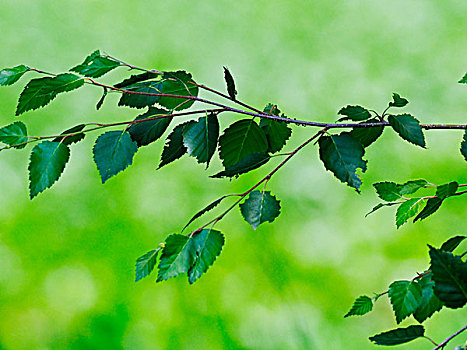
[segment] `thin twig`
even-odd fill
[[[447,344],[450,341],[455,337],[466,330],[467,330],[467,325],[465,326],[450,336],[448,337],[442,342],[434,348],[431,350],[436,350],[443,349]]]

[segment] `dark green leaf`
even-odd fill
[[[0,129],[0,141],[8,145],[19,149],[24,148],[27,144],[22,144],[29,140],[27,136],[27,128],[25,124],[21,121],[17,121],[13,123]]]
[[[84,129],[86,125],[84,124],[80,124],[68,129],[61,133],[61,135],[72,134],[74,134],[73,135],[65,137],[57,137],[53,139],[53,142],[61,142],[66,145],[72,144],[80,141],[84,139],[86,134],[79,132]]]
[[[449,239],[445,242],[442,245],[440,249],[440,250],[448,252],[453,252],[459,245],[463,240],[467,238],[467,236],[456,236]]]
[[[419,180],[415,180],[409,181],[403,184],[397,184],[393,182],[381,182],[373,184],[377,192],[378,196],[382,199],[386,201],[394,201],[399,199],[403,196],[414,193],[421,188],[422,188],[427,184],[426,180],[421,179]]]
[[[353,128],[350,134],[353,138],[360,142],[364,148],[370,146],[374,142],[382,135],[384,128],[383,126],[379,126],[375,127],[357,127]],[[377,118],[373,118],[359,124],[368,123],[376,123],[381,122]]]
[[[409,342],[416,339],[424,336],[424,327],[419,325],[414,325],[404,328],[399,328],[389,331],[381,333],[369,338],[373,342],[378,345],[385,345],[389,346],[401,344]]]
[[[156,264],[157,258],[157,256],[161,248],[160,248],[149,251],[145,254],[137,259],[136,263],[135,274],[135,282],[136,282],[148,276],[153,270]]]
[[[122,64],[115,60],[100,52],[100,50],[96,50],[85,59],[81,64],[74,67],[69,70],[78,73],[87,77],[97,78],[120,66]]]
[[[247,119],[243,120],[240,120],[232,124],[225,130],[223,135],[219,138],[220,158],[222,159],[224,167],[227,168],[236,164],[249,155],[255,153],[266,153],[268,146],[267,139],[264,132],[253,119]]]
[[[464,158],[467,162],[467,129],[464,133],[463,139],[461,143],[461,147],[460,149],[461,153],[464,157]]]
[[[227,68],[226,67],[222,67],[224,68],[224,76],[227,86],[227,90],[230,97],[234,100],[236,99],[237,92],[235,86],[234,80],[231,74]]]
[[[136,142],[139,147],[147,145],[155,141],[160,138],[168,127],[173,118],[171,117],[165,117],[172,112],[153,107],[149,107],[147,112],[136,117],[135,121],[153,118],[153,119],[145,121],[132,124],[128,129],[129,134],[130,133],[132,140]]]
[[[433,274],[432,278],[435,283],[434,292],[444,305],[450,308],[459,308],[464,306],[467,302],[467,262],[463,262],[460,256],[455,256],[450,252],[446,252],[429,246],[430,250],[429,252],[431,260],[430,270]]]
[[[188,272],[195,262],[197,252],[194,240],[186,236],[178,234],[169,235],[166,240],[158,267],[159,269],[158,276],[156,281],[160,282],[176,276],[180,274]]]
[[[443,199],[437,197],[435,198],[429,198],[425,206],[421,212],[414,218],[413,222],[415,222],[419,220],[422,220],[435,213],[440,207],[443,201]]]
[[[394,281],[389,287],[389,297],[395,314],[396,320],[398,324],[404,319],[412,314],[417,308],[421,300],[421,288],[416,282],[412,281]]]
[[[6,68],[0,71],[0,86],[8,86],[13,84],[19,80],[24,74],[30,70],[30,68],[24,65],[19,65],[12,68]]]
[[[143,81],[156,78],[160,76],[160,73],[150,72],[146,72],[139,74],[135,75],[131,75],[130,78],[128,78],[119,83],[115,84],[114,87],[119,88],[123,88],[134,84]]]
[[[102,96],[96,105],[96,109],[99,110],[102,106],[105,99],[108,93],[108,91],[107,87],[103,87],[103,94]]]
[[[25,87],[20,96],[16,111],[17,116],[27,111],[36,109],[44,106],[51,102],[59,93],[66,92],[79,88],[84,84],[84,79],[74,74],[67,73],[58,75],[55,77],[45,77],[31,80]]]
[[[100,174],[103,183],[113,176],[122,171],[132,164],[133,157],[138,148],[136,143],[132,141],[129,133],[125,131],[109,131],[99,136],[93,148],[94,159]]]
[[[457,82],[467,84],[467,73],[465,73],[465,75]]]
[[[359,189],[362,183],[357,173],[357,169],[361,169],[364,173],[367,168],[366,161],[362,159],[362,158],[365,153],[363,146],[348,133],[342,133],[338,135],[324,136],[320,137],[318,141],[320,158],[324,164],[325,168],[331,171],[342,182],[346,183],[351,187],[355,188],[359,193]]]
[[[161,156],[161,160],[158,169],[178,159],[184,155],[187,151],[187,150],[183,143],[183,130],[186,125],[193,123],[193,121],[190,121],[179,125],[174,128],[172,132],[167,138],[166,145],[165,145]]]
[[[182,232],[195,220],[213,209],[223,201],[223,199],[227,198],[228,197],[227,195],[219,198],[214,201],[198,212],[194,215],[184,227],[182,230]]]
[[[350,317],[348,316],[359,315],[357,316],[363,315],[369,312],[373,309],[373,302],[371,298],[367,296],[359,296],[354,302],[351,308],[348,312],[344,317]]]
[[[442,199],[446,199],[446,198],[455,194],[458,188],[458,183],[454,181],[447,184],[441,185],[437,187],[436,196]]]
[[[251,192],[246,200],[240,206],[241,213],[244,218],[255,230],[261,224],[267,221],[272,222],[279,216],[280,212],[280,203],[275,197],[270,194],[270,191],[256,191]]]
[[[418,280],[418,283],[420,287],[422,292],[422,296],[419,304],[413,315],[416,320],[421,323],[433,315],[433,314],[441,309],[443,305],[438,298],[434,293],[433,289],[435,284],[432,279],[432,273],[428,273]]]
[[[425,200],[421,198],[413,198],[401,204],[398,208],[396,212],[396,224],[397,228],[398,228],[407,222],[409,219],[417,214],[425,202]]]
[[[406,106],[409,102],[408,100],[402,97],[398,94],[397,93],[393,93],[393,102],[390,102],[389,105],[391,107],[402,107]]]
[[[202,117],[196,122],[186,125],[183,131],[183,142],[189,155],[195,157],[199,163],[207,163],[207,168],[216,149],[219,135],[219,124],[217,116],[212,113],[205,117]]]
[[[194,263],[189,269],[188,274],[189,283],[193,284],[202,274],[206,272],[220,254],[225,241],[223,234],[218,231],[210,229],[204,229],[200,232],[195,234],[192,239],[196,250],[196,259]]]
[[[388,120],[393,129],[399,134],[399,136],[409,142],[422,147],[425,148],[425,141],[422,129],[417,119],[409,114],[403,114],[399,115],[389,115]]]
[[[289,126],[285,122],[266,118],[261,118],[259,126],[264,132],[266,136],[268,143],[268,152],[273,153],[279,152],[285,145],[287,141],[290,137],[292,133],[292,131]]]
[[[280,116],[280,111],[277,106],[277,105],[270,103],[269,103],[264,107],[263,112],[270,115]]]
[[[371,211],[366,214],[365,217],[366,217],[376,211],[383,207],[387,206],[391,206],[399,204],[400,203],[394,202],[392,203],[379,203],[375,206],[373,207]]]
[[[225,170],[209,177],[215,178],[240,176],[238,175],[254,170],[267,163],[271,158],[268,154],[264,153],[254,153],[247,156],[234,165],[226,168]]]
[[[31,199],[46,189],[52,186],[60,177],[70,157],[70,151],[68,147],[62,143],[45,141],[34,147],[31,153],[30,161],[28,169],[29,171],[29,182],[30,197]]]
[[[345,116],[337,120],[340,121],[351,120],[354,121],[360,121],[365,120],[371,118],[371,116],[370,112],[366,109],[360,106],[354,106],[348,105],[348,106],[341,108],[337,114]]]

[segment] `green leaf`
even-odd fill
[[[187,150],[183,143],[183,131],[184,127],[194,122],[190,121],[179,125],[174,128],[172,132],[167,138],[166,145],[165,145],[161,156],[161,160],[158,169],[178,159],[184,155],[187,151]]]
[[[374,142],[382,135],[384,128],[382,125],[377,127],[357,127],[353,128],[350,134],[353,138],[360,142],[364,148],[370,146]],[[381,122],[377,118],[373,118],[358,124],[369,123],[376,123]]]
[[[96,105],[96,110],[99,110],[102,106],[105,99],[108,93],[108,91],[107,87],[103,87],[103,93],[102,97],[101,97]]]
[[[227,86],[227,91],[232,100],[236,100],[237,91],[236,90],[234,80],[229,70],[224,66],[224,76]]]
[[[264,132],[253,119],[243,119],[232,124],[225,130],[223,135],[219,138],[220,158],[222,159],[224,167],[227,168],[236,164],[249,155],[255,153],[266,153],[268,146],[267,139]]]
[[[396,224],[397,228],[398,228],[407,222],[410,218],[414,216],[418,213],[425,202],[424,198],[413,198],[401,204],[398,208],[396,212]]]
[[[129,132],[133,141],[137,143],[138,147],[148,145],[153,142],[160,138],[168,127],[173,118],[174,117],[165,117],[172,112],[153,107],[149,107],[147,112],[136,117],[135,121],[153,118],[159,118],[132,124],[128,129],[128,133]]]
[[[185,126],[183,132],[183,142],[189,155],[196,158],[199,163],[206,163],[208,168],[211,159],[216,149],[219,135],[219,124],[217,116],[213,113],[212,113],[205,117],[202,117],[196,122],[191,123]]]
[[[270,191],[252,191],[247,199],[240,206],[241,213],[244,218],[255,230],[261,224],[267,221],[272,222],[279,216],[280,212],[280,203],[275,197],[270,194]]]
[[[274,153],[279,152],[285,145],[287,141],[290,137],[292,133],[291,128],[285,122],[266,118],[261,118],[259,126],[264,132],[266,136],[268,143],[268,147],[267,152]]]
[[[393,102],[390,102],[389,105],[391,107],[402,107],[406,106],[409,102],[408,100],[402,97],[398,94],[397,93],[393,93]]]
[[[338,135],[323,136],[318,139],[320,157],[326,169],[334,173],[334,174],[341,182],[346,183],[351,187],[355,188],[360,193],[359,189],[362,183],[357,173],[357,169],[361,169],[364,173],[367,168],[366,161],[362,159],[362,158],[365,153],[364,147],[348,133],[345,132]]]
[[[115,84],[114,87],[119,88],[123,88],[134,84],[139,82],[144,81],[151,79],[157,78],[161,75],[160,73],[152,72],[146,72],[139,74],[135,75],[131,75],[130,78],[128,78],[119,83]]]
[[[414,325],[404,328],[399,328],[389,331],[381,333],[369,338],[369,340],[373,342],[378,345],[385,345],[389,346],[401,344],[409,342],[416,339],[424,336],[424,327],[419,325]]]
[[[467,71],[464,76],[462,77],[464,78],[462,78],[457,82],[467,84]]]
[[[182,231],[182,232],[194,221],[206,213],[210,211],[219,205],[225,198],[229,197],[230,196],[226,195],[219,198],[212,202],[204,208],[196,213],[183,228]]]
[[[113,176],[122,171],[132,164],[133,157],[138,149],[137,144],[133,141],[132,141],[129,133],[125,131],[109,131],[99,136],[93,148],[94,159],[100,174],[103,183]]]
[[[442,245],[440,249],[440,250],[448,252],[453,252],[460,244],[461,242],[467,238],[467,236],[456,236],[449,239],[445,242]]]
[[[396,320],[398,324],[404,319],[412,314],[417,308],[421,300],[421,288],[416,282],[412,281],[394,281],[389,287],[389,297],[395,314]]]
[[[157,256],[161,248],[160,248],[149,251],[145,254],[137,259],[136,263],[135,272],[135,282],[136,282],[151,274],[156,264],[157,258]]]
[[[278,116],[280,115],[280,111],[277,106],[277,105],[270,103],[269,103],[264,107],[263,112],[270,115]]]
[[[6,68],[0,71],[0,86],[8,86],[13,84],[17,82],[24,74],[30,70],[30,68],[24,65],[19,65],[12,68]]]
[[[428,273],[418,280],[418,284],[421,288],[422,294],[419,304],[417,308],[413,314],[414,318],[420,323],[424,322],[427,319],[433,315],[433,314],[441,309],[443,305],[435,294],[433,289],[435,284],[432,278],[432,273]]]
[[[186,236],[178,234],[173,234],[167,237],[162,253],[159,265],[158,266],[159,270],[156,282],[160,282],[176,276],[180,274],[188,272],[195,262],[197,252],[194,240]]]
[[[427,184],[426,180],[421,179],[419,180],[415,180],[409,181],[403,184],[397,184],[393,182],[381,182],[373,184],[379,197],[386,201],[394,201],[399,199],[403,196],[414,193]]]
[[[367,296],[359,296],[354,302],[351,308],[348,312],[344,317],[350,317],[348,316],[358,315],[358,316],[366,314],[372,310],[373,308],[373,302],[371,298]]]
[[[72,134],[74,134],[73,135],[65,137],[57,137],[53,139],[53,142],[61,142],[66,145],[69,145],[80,141],[84,139],[85,138],[85,134],[81,132],[80,131],[84,129],[86,125],[84,124],[80,124],[68,129],[61,133],[61,135]]]
[[[10,146],[20,149],[24,148],[26,146],[25,142],[29,141],[27,134],[27,128],[25,124],[21,121],[17,121],[13,123],[0,129],[0,141]]]
[[[467,129],[464,133],[463,139],[461,143],[461,147],[460,149],[461,153],[464,157],[464,158],[467,162]]]
[[[459,186],[457,182],[454,181],[447,184],[444,184],[437,187],[436,196],[442,199],[446,199],[446,198],[455,194]]]
[[[78,73],[87,77],[97,78],[122,65],[121,63],[115,60],[100,52],[100,50],[96,50],[85,59],[81,64],[74,67],[69,70]]]
[[[194,263],[189,269],[188,274],[189,283],[193,284],[200,276],[206,272],[220,254],[225,241],[223,234],[218,231],[210,229],[203,229],[202,231],[194,235],[192,239],[196,250],[196,259]]]
[[[446,252],[429,246],[429,252],[431,260],[430,270],[433,274],[432,278],[435,283],[434,292],[444,305],[450,308],[459,308],[464,306],[467,302],[467,262],[463,262],[460,256],[455,256],[450,252]]]
[[[345,116],[337,120],[340,121],[351,120],[354,121],[360,121],[365,120],[371,118],[371,116],[370,112],[366,109],[360,106],[354,106],[348,105],[348,106],[341,108],[337,114]]]
[[[254,170],[267,163],[271,158],[268,154],[264,153],[254,153],[247,156],[241,160],[237,164],[227,167],[225,170],[209,177],[213,178],[232,177],[236,176],[237,177],[242,174]]]
[[[16,111],[17,116],[27,111],[43,107],[52,101],[59,93],[66,92],[76,89],[84,85],[84,79],[74,74],[66,73],[65,74],[61,74],[54,77],[45,77],[31,80],[25,87],[20,96]]]
[[[366,214],[365,217],[366,217],[376,211],[382,208],[383,207],[387,206],[391,206],[399,204],[398,202],[391,202],[389,203],[379,203],[375,206],[373,207],[371,211]]]
[[[403,114],[399,115],[389,115],[388,120],[393,129],[398,133],[400,137],[409,142],[422,147],[425,148],[425,141],[422,129],[417,119],[409,114]]]
[[[70,157],[70,151],[68,147],[62,143],[56,142],[44,141],[33,148],[31,155],[28,169],[29,171],[29,182],[30,198],[32,199],[40,193],[54,184],[60,177]]]
[[[439,198],[435,197],[437,198],[429,198],[425,206],[421,212],[415,217],[413,221],[414,223],[419,220],[422,220],[435,213],[440,207],[443,201],[443,199]]]

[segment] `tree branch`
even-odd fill
[[[444,348],[447,344],[450,341],[455,337],[464,331],[467,330],[467,325],[466,325],[458,331],[453,334],[445,339],[445,340],[438,345],[434,348],[431,350],[435,350],[444,349]]]

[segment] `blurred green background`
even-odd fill
[[[276,221],[253,231],[236,210],[216,226],[226,234],[225,249],[208,273],[191,287],[184,276],[156,285],[154,275],[134,284],[134,260],[173,233],[178,232],[192,214],[222,194],[243,191],[263,176],[273,164],[233,181],[207,179],[221,167],[217,158],[209,171],[188,157],[155,172],[164,140],[140,150],[132,166],[102,186],[90,152],[97,133],[72,147],[72,158],[58,184],[32,201],[28,200],[27,177],[28,152],[2,152],[0,159],[0,349],[372,349],[368,336],[396,327],[387,297],[378,301],[374,312],[363,318],[343,319],[356,296],[385,291],[392,280],[410,278],[427,267],[427,243],[438,245],[451,236],[466,233],[466,198],[449,199],[437,214],[422,222],[395,229],[393,207],[363,217],[378,202],[371,183],[384,180],[399,181],[420,178],[439,184],[454,180],[467,183],[466,164],[459,153],[460,131],[426,131],[427,151],[407,143],[388,131],[366,154],[369,163],[361,195],[341,184],[319,162],[316,146],[307,148],[269,182],[268,188],[281,200],[282,214]],[[187,1],[2,0],[0,4],[1,51],[0,65],[7,68],[21,63],[60,73],[79,63],[96,48],[136,65],[164,70],[184,69],[192,73],[197,82],[224,90],[222,66],[228,66],[237,81],[238,98],[260,108],[270,101],[291,117],[326,122],[337,120],[336,112],[345,104],[359,104],[382,111],[395,90],[411,102],[406,109],[425,122],[466,123],[466,87],[456,83],[467,70],[467,2],[451,0],[341,1],[231,1],[221,0]],[[102,91],[92,86],[59,97],[48,107],[21,116],[33,136],[55,134],[78,123],[131,120],[138,110],[116,109],[117,96],[109,96],[100,112],[94,109]],[[466,311],[443,310],[427,322],[427,333],[439,341],[465,324]],[[0,89],[1,126],[15,121],[14,109],[25,79],[13,87]],[[296,127],[288,149],[303,141],[311,130]],[[122,68],[100,79],[111,84],[129,73]],[[430,343],[420,340],[399,349],[429,349]],[[221,117],[224,128],[237,117],[227,114]],[[416,322],[409,318],[403,327]]]

